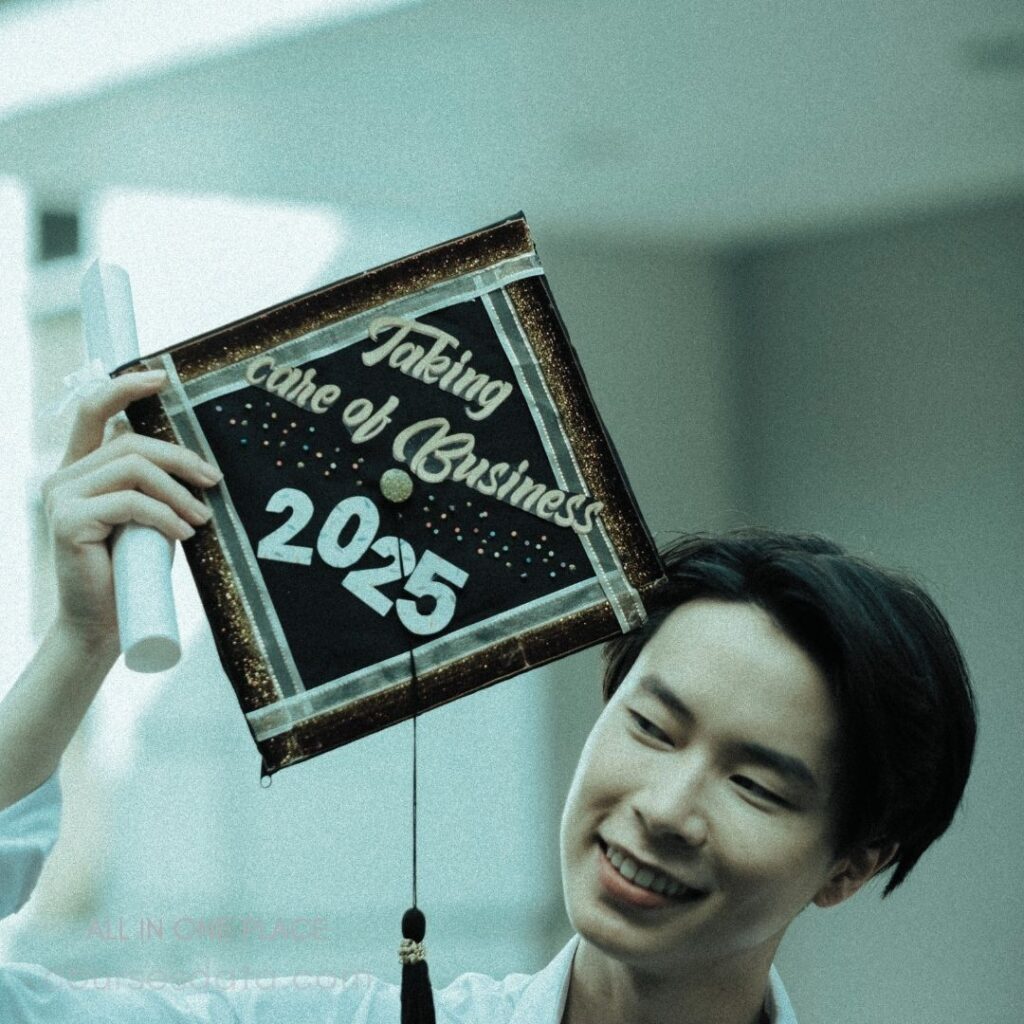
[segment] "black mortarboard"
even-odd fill
[[[135,430],[184,444],[221,468],[225,479],[206,494],[214,519],[185,547],[222,661],[269,774],[433,707],[638,626],[645,618],[644,600],[663,580],[660,561],[593,402],[550,291],[522,215],[259,312],[121,368],[166,369],[171,382],[160,395],[128,410]]]

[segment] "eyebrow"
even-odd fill
[[[819,788],[815,775],[802,759],[753,741],[740,741],[730,744],[731,748],[743,757],[772,770],[799,785],[812,790]],[[696,720],[694,713],[676,694],[657,677],[645,676],[639,682],[639,687],[664,705],[681,722],[691,726]]]

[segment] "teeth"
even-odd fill
[[[634,884],[657,893],[662,893],[668,896],[678,896],[686,888],[676,881],[647,867],[641,867],[634,861],[620,851],[612,847],[608,847],[606,855],[613,866],[620,874]]]

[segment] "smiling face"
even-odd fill
[[[600,716],[585,745],[562,820],[562,867],[567,909],[573,925],[583,938],[616,960],[654,970],[750,957],[768,963],[788,923],[811,901],[834,902],[846,895],[845,864],[833,852],[831,802],[836,721],[824,678],[810,658],[755,605],[699,599],[676,608],[649,641]]]

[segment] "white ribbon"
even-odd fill
[[[62,419],[70,409],[92,392],[101,384],[110,379],[99,358],[93,358],[83,366],[63,378],[63,383],[65,390],[63,397],[53,410],[53,417]]]

